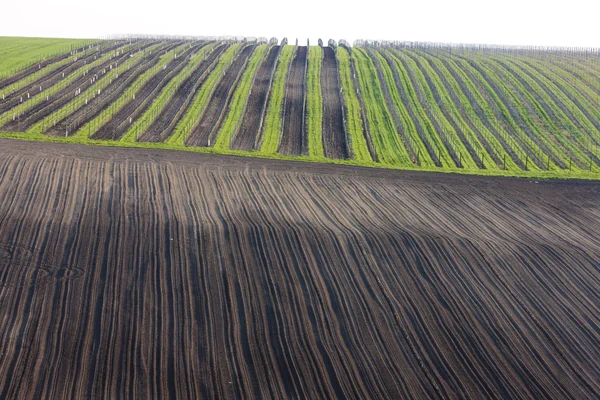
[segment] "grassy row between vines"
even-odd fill
[[[282,112],[285,94],[285,85],[291,60],[294,53],[294,46],[284,46],[281,51],[277,64],[277,68],[274,76],[265,119],[265,126],[263,130],[262,143],[260,147],[260,153],[267,154],[273,155],[277,154],[282,126]]]
[[[360,105],[351,75],[350,58],[349,52],[343,47],[338,47],[337,52],[338,65],[340,76],[341,87],[344,92],[345,105],[346,109],[346,125],[347,129],[353,156],[356,161],[367,163],[374,163],[369,151],[365,136],[366,132],[363,131],[362,117],[360,111]]]

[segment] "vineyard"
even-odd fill
[[[597,178],[600,167],[600,80],[600,54],[597,49],[478,46],[396,42],[357,41],[352,47],[343,41],[316,46],[290,45],[287,40],[203,38],[123,38],[113,40],[69,42],[69,49],[45,55],[16,68],[9,62],[0,81],[0,137],[119,146],[163,148],[392,168],[462,172],[467,174]],[[7,39],[0,43],[11,53]]]

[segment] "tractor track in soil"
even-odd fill
[[[255,45],[246,45],[239,53],[228,68],[224,72],[224,74],[217,85],[199,121],[192,130],[185,142],[187,146],[199,146],[206,147],[214,144],[214,140],[223,120],[225,112],[233,94],[235,88],[235,84],[239,79],[248,60],[255,49]]]
[[[278,152],[287,155],[298,155],[307,154],[308,150],[305,121],[306,91],[306,72],[308,49],[306,46],[298,46],[294,57],[290,65],[290,69],[286,83],[281,137]]]
[[[128,103],[113,115],[111,119],[100,128],[92,137],[93,139],[110,140],[118,140],[123,137],[131,125],[149,109],[153,102],[168,83],[172,79],[188,64],[190,57],[207,44],[203,42],[189,49],[184,52],[165,66],[164,70],[159,72],[148,81],[136,94],[135,99],[131,99]]]
[[[322,137],[325,156],[332,159],[347,159],[349,156],[347,136],[346,136],[342,101],[340,93],[340,86],[337,59],[333,48],[329,47],[323,47],[324,54],[321,72],[321,82],[323,101]]]
[[[258,70],[248,99],[248,103],[238,131],[232,141],[231,149],[238,150],[250,151],[254,149],[259,140],[267,107],[270,89],[273,79],[277,63],[282,47],[278,45],[272,46],[267,57],[263,62]]]
[[[171,99],[165,106],[157,118],[144,134],[140,137],[139,141],[146,142],[161,142],[167,139],[171,134],[185,113],[193,99],[204,83],[210,73],[211,68],[216,61],[223,55],[229,46],[223,43],[213,50],[208,56],[196,69],[181,85],[176,91],[174,95]]]

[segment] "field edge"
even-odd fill
[[[0,139],[4,139],[44,143],[55,143],[59,144],[127,148],[135,148],[172,151],[182,151],[198,153],[260,159],[288,161],[317,164],[335,165],[372,168],[381,170],[435,173],[481,177],[513,178],[574,181],[578,180],[591,181],[600,181],[600,173],[568,173],[556,171],[535,171],[531,173],[499,170],[493,171],[486,171],[485,175],[480,171],[443,168],[430,168],[403,166],[372,162],[364,162],[353,160],[336,160],[325,158],[311,158],[307,156],[291,156],[254,151],[249,152],[237,150],[218,149],[207,147],[189,147],[184,145],[164,142],[128,142],[104,140],[94,140],[83,137],[75,137],[61,138],[29,133],[9,132],[1,132]]]

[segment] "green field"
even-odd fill
[[[15,38],[0,37],[0,133],[0,137],[127,147],[146,147],[400,169],[449,172],[466,174],[550,178],[600,179],[600,60],[597,49],[529,49],[505,47],[477,47],[395,43],[383,46],[362,42],[357,47],[335,47],[343,106],[337,111],[345,120],[335,140],[346,140],[348,159],[326,159],[323,146],[341,144],[324,144],[323,111],[327,105],[321,91],[323,52],[317,45],[310,48],[306,65],[305,91],[293,97],[287,81],[296,49],[294,45],[284,45],[269,81],[254,79],[272,44],[260,43],[245,62],[236,62],[243,44],[234,42],[207,67],[204,60],[219,43],[211,42],[188,55],[192,43],[187,41],[143,40],[104,42],[98,49],[89,47],[91,40]],[[283,110],[301,95],[304,115],[309,155],[283,155],[277,153],[283,124]],[[257,151],[248,152],[230,150],[231,144],[248,109],[248,100],[253,90],[264,92],[261,132],[256,132]],[[188,147],[185,140],[205,113],[214,95],[227,97],[213,104],[226,104],[214,120],[205,123],[220,127],[212,147]],[[161,143],[145,143],[137,140],[173,101],[186,105],[175,117],[174,131]],[[121,124],[126,120],[129,125],[126,134],[116,140],[94,140],[90,137],[106,123]],[[61,137],[49,135],[48,129],[78,112],[77,128]],[[176,90],[197,68],[206,68],[202,83],[194,93]],[[155,97],[146,97],[162,75],[169,79]],[[30,72],[33,63],[51,59],[61,54],[69,55]],[[220,83],[230,86],[232,90],[215,92]],[[240,76],[235,82],[223,81],[225,76]],[[75,56],[70,51],[84,48]],[[228,68],[240,68],[227,75]],[[7,80],[14,73],[19,79]]]
[[[86,40],[78,39],[31,38],[0,37],[0,78],[7,76],[27,65],[37,62],[44,58],[63,53],[82,46],[87,43],[97,42],[87,39]]]

